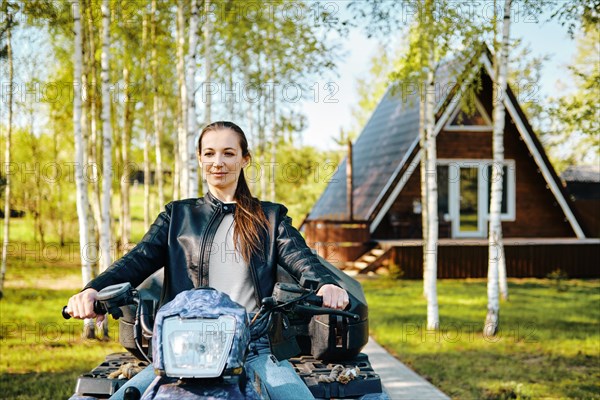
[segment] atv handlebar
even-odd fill
[[[121,284],[111,285],[98,292],[97,299],[94,303],[94,312],[97,314],[111,314],[116,319],[120,318],[123,314],[120,307],[132,304],[137,304],[139,300],[137,291],[131,287],[131,284],[127,283],[123,283]],[[70,317],[68,306],[63,306],[62,313],[63,318],[68,319],[72,318]]]
[[[283,309],[308,316],[325,314],[342,316],[357,321],[361,318],[359,315],[345,311],[331,308],[323,307],[323,297],[317,295],[313,289],[306,289],[294,284],[280,283],[276,283],[272,296],[267,298],[263,299],[262,305],[267,309]]]
[[[107,311],[103,304],[99,301],[97,299],[94,303],[94,312],[98,315],[103,315],[107,313]],[[64,305],[62,309],[62,317],[67,320],[71,318],[71,316],[69,313],[69,309],[67,305]]]

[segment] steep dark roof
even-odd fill
[[[367,220],[371,218],[378,199],[387,189],[386,185],[394,178],[394,172],[400,170],[402,161],[411,146],[418,139],[419,125],[419,98],[413,85],[399,85],[395,91],[390,86],[353,146],[353,178],[354,184],[353,197],[354,205],[353,216],[355,220]],[[335,220],[344,221],[348,219],[346,195],[346,159],[344,159],[331,179],[329,184],[305,220]],[[451,60],[441,66],[436,73],[435,99],[436,109],[447,106],[448,99],[453,93],[456,83],[457,70],[466,70],[468,63],[460,63],[455,60]],[[473,60],[477,60],[478,56],[474,56]]]
[[[353,172],[354,188],[353,192],[354,210],[354,220],[365,220],[369,218],[369,212],[388,181],[393,172],[401,162],[405,154],[418,135],[419,127],[419,105],[416,97],[402,99],[402,94],[392,95],[391,89],[388,89],[353,146]],[[343,160],[338,169],[332,177],[329,184],[309,214],[307,220],[323,219],[338,220],[347,220],[348,212],[346,204],[346,160]]]

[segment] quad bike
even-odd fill
[[[107,287],[98,293],[95,309],[96,314],[110,314],[119,320],[119,341],[128,352],[111,354],[97,367],[79,377],[71,400],[107,399],[126,383],[127,369],[137,365],[139,369],[152,362],[157,376],[148,387],[128,386],[124,399],[238,399],[269,398],[268,393],[257,394],[249,384],[243,367],[251,339],[263,336],[268,332],[271,339],[271,351],[277,359],[288,359],[316,399],[335,398],[372,400],[389,398],[382,388],[380,379],[371,366],[366,354],[360,352],[368,340],[367,304],[359,283],[322,259],[339,286],[347,290],[351,302],[346,311],[321,307],[322,298],[315,295],[316,281],[306,274],[298,283],[282,269],[278,268],[278,281],[271,296],[263,299],[259,312],[251,318],[242,306],[234,302],[225,294],[211,288],[199,288],[180,293],[175,299],[158,309],[162,281],[161,274],[155,274],[135,289],[127,283]],[[63,317],[70,317],[64,308]]]

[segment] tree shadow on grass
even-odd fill
[[[532,352],[523,352],[519,354],[505,354],[499,351],[479,350],[465,350],[461,351],[435,352],[428,354],[421,354],[417,357],[411,357],[411,363],[413,368],[450,396],[459,398],[498,399],[502,398],[505,384],[509,382],[520,388],[522,398],[538,398],[542,397],[563,398],[600,398],[600,384],[596,382],[598,357],[579,354],[573,356],[549,355]],[[473,376],[484,378],[474,381]]]
[[[0,375],[0,398],[8,400],[28,400],[33,399],[46,400],[68,399],[74,392],[77,378],[83,371],[63,371],[61,372],[25,373],[24,374],[10,373],[4,373]]]

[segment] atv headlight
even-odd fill
[[[186,378],[207,378],[220,376],[225,366],[234,336],[236,321],[233,316],[223,315],[216,319],[183,319],[177,316],[166,318],[162,329],[162,336],[165,372],[167,376]]]

